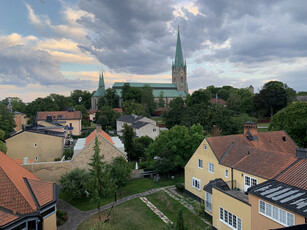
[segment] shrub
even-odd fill
[[[90,178],[90,176],[89,172],[84,169],[74,168],[71,172],[67,173],[61,177],[60,182],[62,186],[61,190],[66,197],[70,200],[78,200],[86,197],[85,191],[88,186],[88,182]]]
[[[68,148],[64,150],[63,155],[63,157],[64,155],[66,160],[71,159],[74,153],[73,148]]]
[[[176,189],[180,192],[184,192],[185,188],[185,186],[183,184],[179,183],[175,185]]]
[[[57,226],[59,226],[63,224],[67,221],[68,217],[67,213],[65,211],[57,210],[56,214],[57,220]]]

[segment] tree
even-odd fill
[[[145,115],[145,109],[143,105],[139,103],[137,103],[133,101],[125,101],[124,103],[123,101],[123,106],[122,106],[124,114],[128,115],[132,114],[139,115]]]
[[[255,110],[257,111],[259,110],[266,115],[268,114],[272,117],[277,112],[288,105],[288,104],[292,102],[292,100],[295,96],[294,90],[290,88],[285,84],[281,82],[277,81],[271,81],[266,83],[260,91],[258,95],[257,93],[254,98],[254,102]]]
[[[101,117],[100,115],[96,121],[96,123],[101,125],[102,130],[106,131],[107,128],[109,124],[109,119],[105,116],[102,115]]]
[[[91,99],[92,95],[89,91],[85,90],[84,91],[80,90],[75,90],[71,92],[71,98],[73,102],[74,105],[78,105],[83,104],[84,106],[87,110],[91,108]]]
[[[249,91],[248,89],[234,89],[230,94],[227,101],[227,108],[234,111],[238,113],[244,113],[251,114],[253,110],[253,96]]]
[[[148,148],[146,151],[148,155],[152,160],[155,156],[159,156],[164,162],[157,162],[166,165],[166,161],[169,165],[169,167],[175,169],[172,171],[179,171],[183,169],[183,168],[203,139],[205,134],[201,125],[197,124],[198,125],[194,125],[189,129],[184,126],[179,126],[177,125],[167,131],[163,131]]]
[[[207,90],[201,89],[198,90],[193,92],[187,103],[189,107],[190,106],[197,104],[209,104],[210,97],[210,93]]]
[[[53,93],[46,97],[49,98],[57,104],[60,110],[64,109],[65,108],[73,107],[73,102],[71,97],[68,97],[61,95]]]
[[[168,113],[165,116],[166,127],[170,129],[173,126],[181,124],[182,117],[184,112],[184,102],[182,98],[175,98],[170,102],[169,109]]]
[[[75,111],[81,111],[82,116],[82,120],[81,121],[83,127],[87,127],[90,126],[89,117],[88,111],[87,110],[84,105],[85,104],[81,104],[79,105],[75,105],[74,107]]]
[[[162,90],[159,95],[158,103],[158,107],[160,108],[165,107],[164,94],[164,93]]]
[[[12,110],[17,112],[21,112],[24,113],[25,111],[26,105],[20,98],[16,97],[10,97],[10,101],[12,106]],[[1,101],[7,106],[9,103],[9,99],[8,97]]]
[[[136,158],[135,153],[134,139],[136,135],[134,131],[132,126],[128,125],[125,123],[123,127],[123,137],[125,149],[125,152],[127,152],[129,161]],[[136,160],[138,160],[137,158]]]
[[[7,148],[4,142],[3,141],[5,134],[5,132],[4,131],[0,129],[0,150],[1,152],[6,153],[7,149]]]
[[[122,89],[122,97],[124,102],[129,101],[135,101],[137,103],[141,103],[142,93],[140,88],[134,87],[130,87],[130,85],[129,83],[125,83]]]
[[[153,94],[153,89],[148,85],[146,85],[142,88],[141,93],[141,103],[144,107],[145,111],[145,115],[148,116],[152,115],[154,112],[156,108],[156,103],[155,105]]]
[[[90,190],[91,188],[92,197],[91,201],[96,203],[98,211],[99,221],[101,221],[101,214],[100,209],[102,198],[110,194],[114,191],[115,187],[114,181],[111,178],[110,174],[106,169],[105,165],[102,161],[102,157],[100,155],[100,150],[98,142],[98,138],[96,136],[95,140],[95,144],[93,148],[94,150],[94,154],[91,159],[91,162],[89,163],[90,169],[91,178],[90,181]]]
[[[145,158],[145,152],[147,148],[148,148],[150,144],[154,142],[155,141],[151,138],[147,136],[142,136],[144,137],[139,137],[134,139],[134,149],[135,155],[137,159],[144,158]]]
[[[104,116],[108,119],[107,120],[104,118],[103,122],[107,122],[106,124],[106,128],[107,127],[111,126],[112,129],[116,129],[116,120],[120,117],[120,113],[119,112],[114,110],[111,106],[103,106],[101,107],[100,108],[100,116]],[[97,123],[102,123],[97,120],[96,124]]]
[[[122,157],[116,157],[110,165],[109,163],[109,168],[111,177],[114,181],[117,187],[121,189],[122,186],[126,185],[129,181],[131,177],[131,169],[129,165],[127,164],[126,160]]]
[[[60,109],[60,107],[49,97],[45,97],[47,98],[38,98],[28,104],[25,110],[27,116],[31,117],[35,117],[38,111],[59,111]]]
[[[13,113],[11,113],[7,107],[2,103],[0,103],[0,129],[4,131],[5,132],[4,137],[4,139],[8,138],[10,135],[14,130],[15,126],[15,122]]]
[[[287,107],[281,110],[277,113],[273,117],[269,126],[269,130],[285,130],[298,145],[305,148],[307,147],[307,128],[306,130],[307,124],[307,103],[303,102],[296,102],[298,103],[291,104]]]
[[[103,106],[109,106],[113,108],[118,108],[119,106],[119,97],[116,92],[116,90],[112,88],[108,88],[104,96],[99,98],[98,103],[98,108],[102,107]]]
[[[89,172],[84,169],[76,168],[62,176],[59,181],[62,187],[61,190],[67,198],[68,199],[72,201],[78,200],[82,199],[86,197],[86,189],[88,185],[87,183],[88,183],[90,177]]]

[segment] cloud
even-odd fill
[[[26,86],[30,84],[34,84],[38,83],[43,86],[59,85],[64,86],[67,88],[89,88],[93,87],[93,82],[86,80],[75,79],[73,80],[65,79],[63,75],[60,71],[60,63],[56,60],[47,52],[42,50],[38,50],[21,45],[5,48],[0,51],[0,84],[7,85]]]
[[[168,58],[174,55],[174,50],[176,39],[174,31],[170,28],[169,24],[174,18],[173,12],[174,8],[169,0],[147,0],[149,1],[136,0],[118,1],[120,0],[108,1],[104,1],[94,0],[90,2],[85,0],[79,1],[79,9],[88,12],[91,17],[86,15],[81,17],[77,22],[90,30],[93,34],[89,36],[91,45],[80,45],[80,48],[89,52],[96,56],[101,63],[118,72],[129,72],[135,74],[151,74],[164,72],[171,69]]]

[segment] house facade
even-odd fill
[[[59,191],[56,184],[50,182],[42,181],[5,154],[0,151],[0,179],[1,183],[0,198],[0,229],[34,229],[55,230],[57,229],[56,220],[56,207],[58,192]]]
[[[40,124],[46,121],[51,123],[54,122],[63,126],[67,126],[68,128],[68,134],[73,135],[81,135],[81,128],[82,130],[81,122],[82,116],[81,111],[46,111],[42,112],[38,112],[37,115],[36,120],[37,124]]]
[[[253,220],[252,209],[254,204],[250,200],[249,195],[245,195],[251,187],[264,183],[275,178],[281,173],[288,169],[297,162],[296,152],[297,146],[285,131],[280,131],[263,133],[257,133],[257,124],[250,122],[244,125],[244,134],[236,135],[213,137],[205,138],[185,167],[185,188],[188,194],[204,203],[206,216],[212,217],[213,229],[253,229]],[[298,225],[298,222],[293,223]]]
[[[57,158],[61,158],[64,150],[64,146],[66,141],[66,133],[48,130],[24,130],[6,139],[7,155],[14,159],[23,159],[26,157],[28,160],[38,162],[44,162],[53,161]]]
[[[131,125],[136,134],[137,137],[148,136],[154,139],[160,134],[160,130],[155,121],[146,117],[134,115],[125,115],[119,118],[118,118],[116,122],[117,126],[117,134],[122,137],[122,133],[124,128],[124,124]]]

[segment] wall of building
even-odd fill
[[[18,114],[14,114],[14,119],[16,124],[15,131],[18,132],[22,131],[23,130],[23,126],[26,126],[27,125],[27,121],[30,119],[26,117],[26,114],[20,113],[16,113]]]
[[[127,122],[120,121],[116,121],[117,129],[118,136],[119,134],[121,136],[122,135],[123,125]],[[126,123],[129,125],[131,125],[131,123]]]
[[[203,191],[203,187],[211,181],[209,180],[213,180],[217,178],[222,178],[226,182],[231,181],[231,169],[228,167],[219,164],[215,156],[206,139],[204,139],[193,155],[188,162],[185,167],[185,189],[199,197],[205,201],[205,191]],[[193,177],[201,180],[200,191],[192,186],[192,179]],[[214,163],[214,173],[209,172],[209,163]],[[203,160],[203,168],[198,168],[198,159]],[[228,178],[225,177],[225,172],[226,168],[228,171]],[[206,146],[206,149],[203,147]]]
[[[64,150],[63,146],[64,144],[64,138],[60,137],[43,134],[25,131],[24,131],[6,140],[6,145],[8,149],[7,155],[14,159],[22,159],[27,156],[29,160],[35,160],[35,157],[37,157],[37,161],[41,162],[52,161],[56,158],[60,158]]]
[[[252,225],[251,229],[254,230],[276,229],[284,227],[284,226],[269,218],[259,213],[259,198],[251,194],[249,194],[249,202],[251,205],[251,217],[252,221],[251,223]],[[299,215],[292,212],[267,201],[264,201],[285,210],[286,211],[292,213],[295,217],[295,225],[304,224],[305,222],[305,217]]]
[[[55,213],[51,215],[45,219],[44,218],[43,225],[43,229],[46,230],[57,230],[56,219],[56,213]]]
[[[143,118],[138,121],[140,121],[149,123],[155,126],[156,125],[156,121],[146,117],[143,117]]]
[[[56,162],[52,161],[54,162],[45,162],[37,163],[23,164],[22,166],[28,170],[36,176],[42,180],[54,182],[58,183],[58,182],[62,175],[69,172],[75,167],[71,162],[72,161],[59,162],[61,161]]]
[[[251,229],[251,206],[224,193],[214,188],[212,190],[212,223],[215,228],[221,230],[228,230],[233,229],[221,221],[219,219],[219,207],[220,207],[230,212],[238,217],[242,220],[242,229],[246,230]]]
[[[62,125],[65,126],[67,125],[68,127],[72,126],[73,128],[73,130],[71,130],[71,134],[69,129],[68,132],[68,133],[73,135],[81,135],[81,119],[79,120],[66,120],[62,119],[60,120]],[[38,121],[38,124],[42,124],[42,126],[45,121]],[[66,122],[64,123],[61,122]]]
[[[153,139],[155,139],[160,133],[159,127],[156,126],[151,124],[148,124],[144,126],[139,129],[135,129],[136,135],[137,137],[148,136],[152,138]]]
[[[233,171],[233,175],[235,182],[236,186],[234,187],[241,189],[239,190],[244,190],[244,181],[245,175],[250,177],[253,178],[257,179],[257,184],[263,183],[264,182],[268,180],[257,176],[255,176],[251,174],[247,173],[234,169]]]

